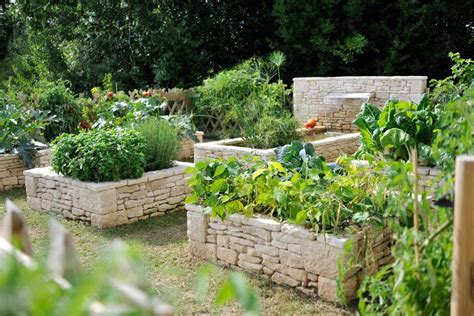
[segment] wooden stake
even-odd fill
[[[454,222],[454,249],[452,265],[452,284],[451,307],[451,315],[474,315],[474,156],[458,156],[456,160],[455,183],[455,199]]]

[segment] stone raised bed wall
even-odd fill
[[[351,123],[355,118],[360,109],[362,103],[367,100],[352,98],[330,98],[329,94],[336,93],[369,93],[373,96],[367,101],[382,107],[389,98],[394,98],[418,102],[421,98],[422,94],[426,92],[427,86],[427,77],[423,76],[363,76],[361,77],[320,77],[294,78],[293,109],[294,114],[297,120],[302,123],[313,117],[318,117],[318,124],[323,125],[332,130],[339,131],[357,131],[357,127]]]
[[[420,189],[429,193],[431,192],[432,193],[442,185],[442,181],[439,180],[438,177],[441,172],[440,168],[434,167],[418,167],[418,172],[420,180]]]
[[[18,154],[0,154],[0,191],[4,191],[9,190],[15,188],[24,187],[25,182],[25,178],[23,173],[27,168],[23,163],[23,162]],[[36,158],[34,163],[35,167],[44,167],[50,165],[50,149],[44,149],[37,151]]]
[[[318,235],[298,225],[281,223],[265,216],[248,218],[239,214],[233,214],[223,222],[219,219],[212,219],[207,215],[203,214],[201,206],[187,204],[187,233],[192,254],[196,257],[215,262],[223,266],[236,267],[257,274],[263,274],[269,276],[273,282],[295,288],[309,295],[317,295],[327,300],[338,301],[336,292],[338,275],[338,260],[343,257],[343,245],[350,239],[331,236]],[[375,234],[371,235],[372,245],[367,251],[368,271],[373,273],[393,259],[390,254],[391,240],[388,233]],[[348,270],[344,278],[343,285],[346,298],[350,300],[354,298],[361,281],[365,275],[361,268],[354,268]],[[362,233],[350,237],[353,242],[354,253],[365,240]]]
[[[189,163],[177,162],[175,167],[157,171],[146,172],[141,178],[124,180],[113,182],[96,183],[79,181],[53,172],[49,167],[28,170],[24,172],[25,178],[28,206],[32,209],[43,211],[59,213],[68,218],[89,223],[93,226],[101,228],[111,227],[126,224],[156,216],[184,207],[184,200],[190,190],[186,182],[187,176],[184,171],[186,167],[193,166]]]
[[[193,158],[194,154],[194,145],[196,142],[191,139],[185,138],[180,141],[180,150],[178,154],[178,159],[186,159]],[[199,131],[195,133],[195,134],[199,141],[197,142],[202,143],[203,141],[203,137],[204,133]]]
[[[194,162],[206,160],[210,158],[221,158],[226,159],[230,157],[241,157],[247,155],[255,155],[260,157],[263,159],[269,159],[275,157],[274,149],[267,149],[263,150],[237,146],[236,145],[242,142],[242,138],[237,138],[233,139],[230,139],[212,142],[208,142],[194,145]],[[317,154],[325,157],[326,161],[335,161],[340,156],[345,154],[349,155],[354,153],[359,148],[359,133],[350,133],[310,142],[314,147]]]

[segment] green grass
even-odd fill
[[[161,297],[174,307],[176,314],[203,313],[217,313],[222,314],[241,313],[241,309],[237,303],[224,306],[215,306],[214,301],[217,286],[225,279],[226,269],[217,268],[217,273],[210,279],[210,292],[205,298],[196,297],[195,284],[195,276],[198,269],[204,262],[191,257],[189,253],[186,235],[186,215],[184,211],[174,213],[129,225],[105,230],[101,230],[73,221],[66,220],[60,217],[55,218],[72,233],[83,269],[88,269],[98,259],[102,249],[106,248],[113,239],[118,238],[134,244],[141,250],[142,257],[148,266],[149,280]],[[294,290],[276,285],[270,281],[258,276],[247,275],[251,285],[258,293],[263,314],[348,314],[353,312],[321,300],[306,297]],[[31,210],[26,207],[26,199],[24,190],[14,190],[7,192],[0,193],[0,218],[4,214],[4,198],[10,198],[23,209],[27,222],[34,249],[34,256],[43,261],[48,250],[48,219],[54,215]]]

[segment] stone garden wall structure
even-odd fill
[[[185,138],[180,141],[180,149],[178,153],[178,159],[189,159],[193,158],[194,154],[194,144],[197,143],[193,140],[188,138]],[[195,134],[198,140],[198,143],[202,143],[203,139],[204,133],[198,130]]]
[[[25,179],[23,173],[27,168],[23,162],[18,154],[0,154],[0,192],[16,188],[24,187]],[[50,165],[50,149],[45,149],[37,150],[34,165],[36,167],[44,167]]]
[[[269,276],[273,282],[295,288],[309,295],[316,295],[331,301],[339,301],[336,290],[339,272],[338,267],[339,258],[343,258],[343,246],[349,239],[353,240],[353,248],[355,259],[362,244],[371,239],[371,245],[367,252],[368,273],[373,273],[393,259],[390,254],[391,240],[387,230],[371,236],[365,239],[362,233],[346,238],[324,235],[320,234],[316,236],[313,232],[297,225],[282,223],[265,216],[256,216],[248,218],[240,214],[233,214],[223,221],[217,218],[213,219],[204,214],[201,206],[187,204],[187,232],[191,253],[196,257],[217,263],[223,266],[236,267],[257,274],[263,274]],[[342,282],[346,299],[351,300],[356,297],[356,292],[365,273],[360,267],[348,269]]]
[[[269,159],[275,156],[274,148],[270,149],[256,149],[238,146],[243,140],[240,138],[235,138],[233,139],[229,139],[211,142],[200,143],[194,145],[194,162],[203,161],[212,158],[220,158],[227,159],[231,157],[241,157],[247,155],[256,155],[263,159]],[[314,147],[316,154],[323,156],[328,162],[336,160],[339,156],[346,154],[349,155],[357,151],[359,147],[359,133],[350,133],[336,136],[314,141],[309,141]]]
[[[369,102],[382,107],[389,98],[418,102],[427,89],[427,76],[363,76],[361,77],[320,77],[294,78],[293,112],[297,120],[302,123],[313,117],[318,118],[318,125],[326,126],[329,130],[340,131],[357,131],[357,127],[351,124],[359,110],[362,103]]]
[[[194,164],[181,162],[176,162],[176,166],[166,169],[147,172],[139,179],[128,179],[115,182],[107,182],[97,183],[80,181],[55,173],[48,167],[28,170],[24,172],[28,207],[35,210],[58,213],[67,218],[82,221],[100,228],[106,228],[126,224],[156,216],[160,216],[184,206],[184,200],[190,189],[186,182],[187,176],[184,170]]]

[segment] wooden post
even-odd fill
[[[458,156],[456,160],[455,183],[455,199],[454,222],[454,249],[452,265],[452,285],[451,308],[451,315],[474,315],[474,156]]]

